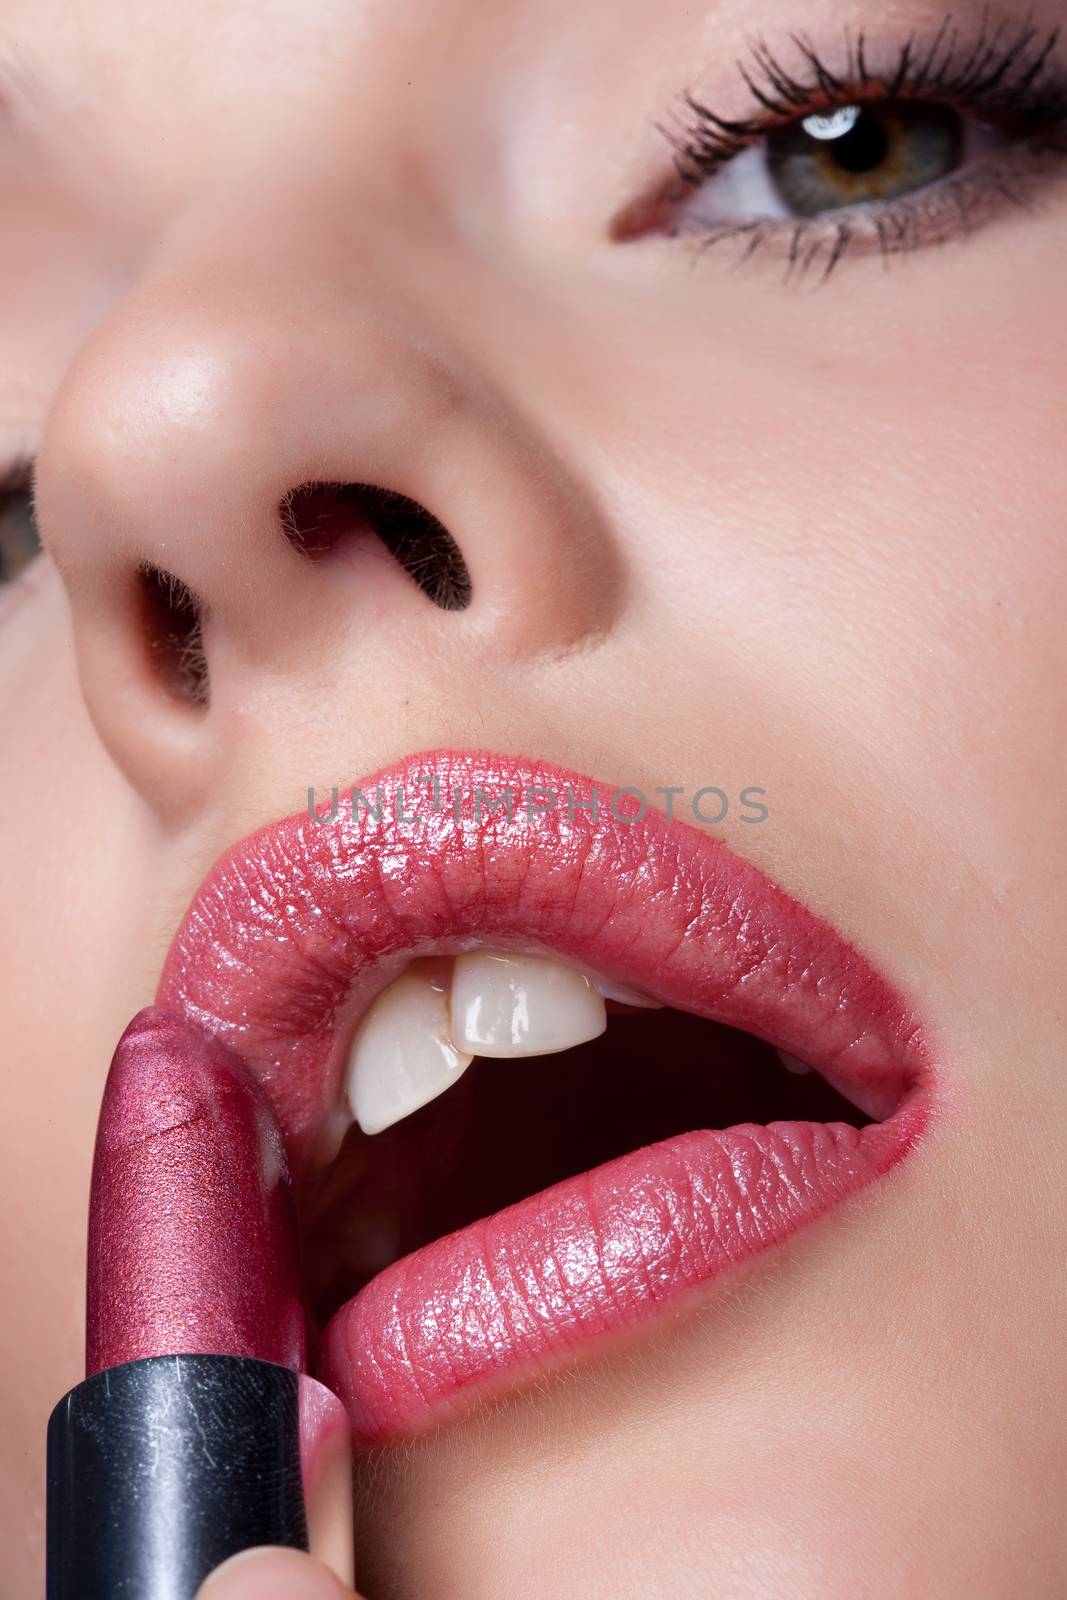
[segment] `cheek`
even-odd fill
[[[0,1223],[7,1311],[0,1323],[0,1361],[11,1374],[10,1426],[20,1437],[10,1459],[22,1460],[16,1490],[37,1484],[43,1471],[44,1418],[60,1394],[83,1375],[85,1223],[92,1142],[106,1067],[115,1041],[130,1013],[150,998],[157,954],[144,939],[146,885],[154,881],[139,818],[97,744],[78,693],[66,608],[53,573],[45,572],[35,593],[6,616],[0,629],[0,882],[13,915],[0,919],[0,963],[4,976],[4,1116],[0,1124],[0,1168],[10,1203]]]
[[[1003,876],[1022,786],[1062,784],[1064,756],[1042,730],[1065,710],[1067,646],[1060,619],[1067,578],[1067,545],[1062,537],[1067,471],[1061,436],[1067,393],[1067,345],[1053,263],[1067,246],[1067,229],[1050,209],[1041,223],[992,225],[984,235],[884,267],[874,260],[851,266],[820,290],[784,286],[775,266],[729,271],[722,261],[665,260],[659,246],[618,249],[597,299],[554,308],[520,348],[523,371],[561,445],[580,437],[597,463],[599,489],[633,558],[631,626],[643,628],[647,657],[671,662],[670,716],[680,700],[710,706],[711,726],[743,741],[755,727],[764,753],[789,750],[792,769],[851,790],[929,837],[931,820],[983,871]],[[1047,810],[1041,820],[1042,846],[1062,856]]]

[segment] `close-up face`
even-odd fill
[[[903,1596],[1052,1599],[1065,1593],[1067,1094],[1063,1003],[1067,323],[1067,50],[1060,2],[793,0],[390,0],[146,3],[0,0],[0,745],[7,1110],[3,1123],[4,1595],[39,1593],[45,1569],[45,1429],[52,1406],[88,1374],[157,1354],[255,1355],[317,1376],[343,1401],[354,1441],[354,1578],[365,1600],[892,1599]],[[295,1207],[291,1295],[235,1165],[215,1221],[195,1122],[140,1090],[170,1140],[165,1207],[207,1290],[143,1254],[129,1174],[95,1206],[85,1326],[90,1177],[108,1062],[133,1014],[157,1004],[126,1056],[185,1052],[254,1094],[268,1205]]]

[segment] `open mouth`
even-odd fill
[[[478,1394],[672,1310],[729,1269],[778,1243],[888,1171],[913,1147],[929,1120],[934,1081],[918,1026],[903,999],[833,930],[706,832],[633,804],[629,795],[548,765],[481,753],[433,752],[415,756],[345,792],[337,808],[290,818],[245,840],[223,857],[198,893],[174,941],[156,998],[227,1040],[264,1084],[290,1148],[300,1197],[307,1307],[318,1340],[317,1372],[342,1396],[363,1443],[396,1437]]]
[[[873,1121],[819,1076],[751,1035],[672,1009],[638,1010],[608,999],[604,1031],[582,1043],[540,1055],[529,1040],[529,1054],[476,1056],[447,1091],[371,1138],[355,1122],[336,1159],[308,1179],[301,1199],[309,1306],[320,1325],[380,1271],[425,1245],[616,1158],[688,1132],[790,1121],[832,1123],[861,1128]],[[397,1008],[409,998],[398,992]]]

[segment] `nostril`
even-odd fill
[[[209,702],[209,676],[203,636],[203,605],[186,584],[172,574],[149,563],[144,563],[137,569],[141,618],[150,659],[157,678],[171,696],[199,708],[206,708]]]
[[[307,482],[288,492],[280,504],[279,513],[286,535],[293,546],[311,561],[322,561],[346,538],[369,534],[376,537],[435,605],[445,610],[463,610],[470,604],[472,588],[469,570],[460,549],[445,527],[422,505],[399,493],[372,485],[319,482]]]

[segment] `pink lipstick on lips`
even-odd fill
[[[90,1212],[87,1311],[87,1378],[55,1407],[48,1431],[47,1594],[50,1600],[191,1600],[206,1575],[229,1555],[262,1542],[306,1548],[320,1530],[322,1552],[345,1562],[351,1519],[322,1503],[346,1478],[347,1420],[337,1399],[304,1373],[305,1340],[287,1162],[278,1129],[255,1082],[228,1049],[183,1019],[149,1008],[134,1018],[117,1046],[105,1090],[94,1159]]]
[[[619,1330],[653,1319],[886,1174],[916,1145],[934,1105],[933,1076],[919,1028],[907,1004],[853,946],[707,831],[628,802],[611,804],[612,788],[548,764],[483,753],[435,751],[411,757],[357,784],[365,803],[326,822],[301,813],[257,832],[224,855],[194,899],[167,958],[157,999],[232,1043],[265,1088],[296,1161],[304,1161],[319,1128],[339,1116],[343,1067],[353,1033],[371,1002],[416,956],[488,945],[555,956],[677,1008],[746,1031],[806,1062],[879,1122],[859,1129],[842,1123],[784,1122],[685,1132],[556,1185],[393,1262],[337,1311],[324,1334],[320,1370],[344,1401],[362,1442],[386,1440],[437,1417],[487,1383],[498,1384]],[[511,814],[496,802],[511,790]]]

